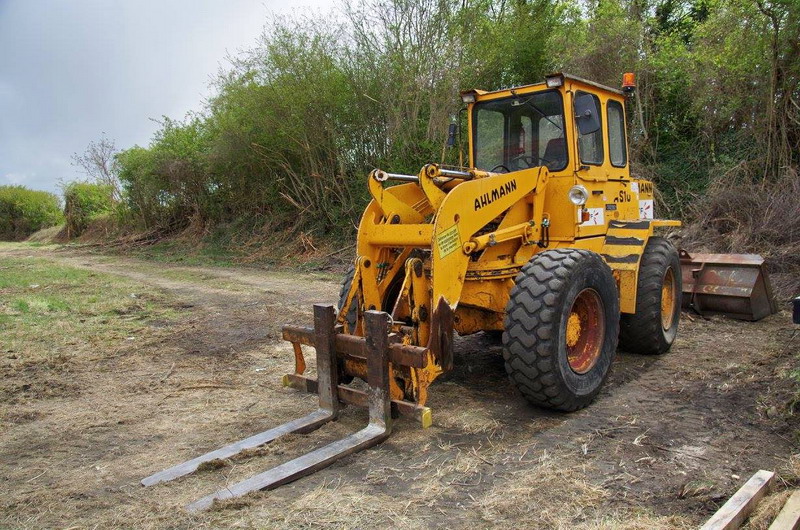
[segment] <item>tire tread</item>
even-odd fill
[[[531,402],[542,407],[566,411],[578,410],[588,405],[593,398],[576,397],[561,383],[561,379],[557,373],[558,367],[552,352],[557,351],[552,342],[558,339],[558,330],[554,324],[558,319],[558,292],[566,286],[572,268],[582,261],[598,255],[583,249],[570,248],[549,250],[536,255],[521,270],[515,280],[515,285],[512,289],[505,320],[505,331],[503,335],[503,353],[507,374],[522,395]],[[598,256],[600,266],[608,267]]]
[[[680,268],[677,251],[669,241],[661,237],[654,236],[649,239],[640,263],[639,276],[637,288],[636,313],[622,315],[620,330],[620,347],[624,350],[643,355],[657,355],[665,353],[671,346],[672,342],[667,342],[662,329],[660,311],[662,282],[665,269],[670,265],[678,268],[673,270],[676,291],[680,292],[681,288]]]

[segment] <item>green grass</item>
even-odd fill
[[[220,245],[204,243],[199,245],[195,242],[191,242],[176,240],[167,240],[133,250],[125,251],[126,255],[155,262],[172,263],[190,266],[208,266],[229,267],[235,265],[236,259],[242,256],[240,254],[229,250]]]
[[[23,242],[14,242],[0,241],[0,250],[22,250],[31,248],[42,249],[55,249],[60,247],[61,245],[52,243],[32,242],[25,241]]]
[[[216,283],[221,279],[221,277],[207,273],[202,270],[198,270],[179,268],[166,268],[159,271],[159,276],[170,279],[195,283],[203,283],[212,281]]]
[[[156,289],[124,278],[58,264],[42,257],[0,256],[0,352],[27,361],[51,360],[90,355],[99,347],[120,346],[134,340],[152,337],[157,330],[150,324],[174,320],[180,315],[171,307],[169,299]]]

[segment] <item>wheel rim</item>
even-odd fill
[[[566,341],[568,362],[570,367],[575,373],[584,374],[593,368],[600,356],[604,340],[604,322],[603,303],[598,293],[593,289],[587,288],[580,292],[573,303],[567,321],[565,337]]]
[[[674,319],[674,311],[676,303],[675,298],[675,277],[671,267],[666,270],[662,284],[661,297],[661,320],[662,328],[665,332],[672,327]]]

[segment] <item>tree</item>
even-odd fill
[[[118,176],[119,168],[116,162],[117,149],[114,141],[106,137],[104,132],[99,141],[91,141],[82,155],[75,152],[72,156],[73,166],[79,167],[89,178],[102,185],[111,187],[114,201],[120,200],[120,189]]]

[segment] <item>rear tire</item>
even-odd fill
[[[620,348],[629,352],[647,355],[655,355],[662,354],[669,350],[676,337],[680,318],[682,283],[679,255],[672,243],[662,237],[650,237],[641,260],[637,286],[636,314],[622,314],[620,329]]]
[[[503,349],[506,370],[511,380],[527,400],[538,406],[565,411],[573,411],[587,406],[596,396],[608,376],[618,343],[620,314],[618,292],[611,270],[598,254],[582,249],[555,249],[536,254],[517,276],[506,309]]]
[[[346,301],[355,273],[355,267],[351,265],[347,271],[342,281],[337,306],[338,311],[341,312]],[[347,311],[346,319],[348,323],[350,333],[353,333],[356,324],[357,316],[357,305],[358,301],[355,297]]]

